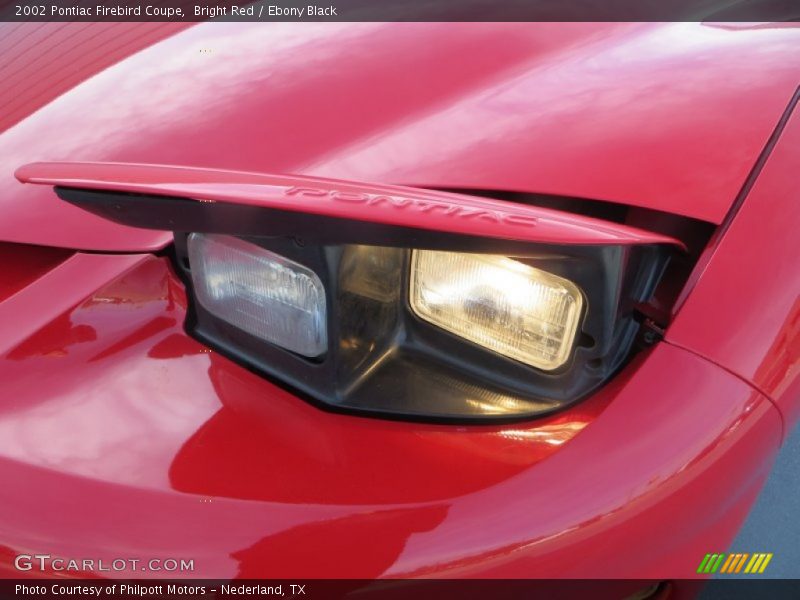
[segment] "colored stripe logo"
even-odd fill
[[[760,574],[764,572],[767,566],[773,557],[773,553],[732,553],[730,554],[721,553],[717,554],[706,554],[697,569],[697,573],[702,574],[713,574],[718,572],[722,574],[734,574],[738,573],[753,574]]]

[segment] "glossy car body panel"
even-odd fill
[[[71,254],[70,250],[49,247],[14,244],[0,242],[0,291],[0,303],[6,299],[46,274],[53,268],[68,258]]]
[[[17,166],[34,161],[80,160],[171,164],[272,173],[289,173],[436,188],[480,188],[595,198],[668,211],[720,223],[798,82],[797,54],[800,30],[791,27],[676,23],[649,24],[329,23],[278,23],[266,30],[259,23],[210,23],[196,25],[133,54],[112,66],[100,60],[103,44],[85,46],[97,61],[97,72],[46,105],[23,94],[17,122],[0,137],[0,164]],[[153,251],[169,242],[166,234],[120,228],[57,201],[48,190],[21,186],[8,172],[0,176],[0,240],[99,250]],[[26,67],[14,87],[53,83],[75,56],[51,53],[47,71]],[[23,25],[0,42],[11,61],[25,34]],[[140,25],[120,23],[119,32]],[[73,35],[88,35],[89,26]],[[37,35],[32,23],[26,33]]]
[[[54,306],[21,336],[0,330],[0,379],[5,383],[0,412],[0,476],[13,484],[0,487],[0,558],[5,576],[18,575],[11,562],[18,552],[46,552],[57,556],[194,557],[196,577],[376,577],[380,576],[635,577],[692,576],[699,555],[728,545],[764,479],[779,442],[781,422],[775,407],[746,383],[696,355],[662,342],[640,356],[593,398],[552,417],[514,425],[460,427],[384,421],[324,412],[202,346],[183,332],[186,294],[164,257],[76,255],[1,305],[0,318],[30,322],[49,301]],[[105,271],[106,284],[73,276],[79,271]]]
[[[37,110],[96,74],[142,49],[158,42],[186,28],[190,24],[176,23],[129,23],[97,22],[92,24],[71,22],[7,23],[1,25],[0,46],[2,54],[0,61],[0,79],[5,83],[0,90],[0,131],[4,131],[31,115]]]
[[[169,196],[207,202],[237,204],[345,219],[491,238],[555,244],[596,245],[668,244],[683,247],[681,242],[673,238],[602,220],[544,208],[486,198],[405,187],[358,183],[308,177],[285,176],[169,166],[104,163],[33,163],[19,168],[15,175],[21,182],[90,190]]]
[[[591,398],[555,415],[514,425],[458,426],[394,422],[324,412],[205,347],[184,332],[187,295],[165,256],[83,254],[43,261],[32,278],[14,277],[0,306],[0,481],[0,530],[0,576],[17,577],[12,558],[20,552],[103,558],[187,557],[195,559],[194,577],[691,577],[704,553],[728,546],[758,492],[780,443],[783,425],[797,416],[798,381],[796,193],[798,126],[795,116],[663,340],[640,354]],[[51,189],[18,183],[12,169],[33,161],[116,161],[305,175],[433,188],[505,190],[608,200],[721,223],[798,85],[799,28],[780,25],[648,24],[274,24],[211,23],[139,38],[140,24],[118,24],[119,39],[131,42],[110,59],[103,57],[113,35],[101,28],[95,42],[82,27],[69,28],[70,51],[34,58],[41,31],[22,25],[0,41],[17,89],[0,145],[0,240],[82,249],[146,252],[169,244],[169,233],[119,227],[57,200]]]
[[[754,385],[775,401],[786,418],[787,432],[800,416],[800,247],[800,197],[798,175],[800,171],[800,112],[795,108],[783,132],[754,185],[667,333],[667,339],[692,350],[723,366]]]
[[[36,112],[99,73],[141,50],[187,28],[191,24],[177,23],[85,23],[53,22],[49,23],[0,23],[0,30],[0,125],[0,134],[29,118]],[[0,202],[4,215],[0,222],[0,239],[72,247],[101,247],[114,250],[156,249],[168,242],[168,236],[116,226],[65,206],[49,206],[45,197],[18,191],[5,180]],[[49,134],[32,141],[45,153],[57,143]],[[71,111],[67,110],[63,114],[66,119]]]

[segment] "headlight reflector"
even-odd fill
[[[318,276],[308,268],[263,248],[234,237],[192,233],[187,240],[192,278],[198,301],[215,316],[255,336],[306,357],[317,357],[327,350],[326,296],[324,287]]]
[[[410,304],[413,311],[421,318],[450,332],[503,355],[543,370],[552,371],[566,363],[573,346],[584,299],[577,286],[568,280],[503,256],[416,250],[412,253],[410,285]]]

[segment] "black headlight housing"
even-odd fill
[[[546,208],[435,191],[318,179],[142,165],[74,165],[53,163],[26,167],[21,179],[55,184],[56,193],[63,199],[110,220],[132,226],[174,231],[174,265],[186,284],[190,303],[186,330],[216,350],[320,406],[332,410],[410,419],[461,422],[494,422],[523,419],[547,414],[575,403],[609,380],[627,359],[640,326],[641,307],[651,298],[671,256],[685,246],[673,237],[598,219]],[[582,308],[569,352],[547,370],[492,350],[418,316],[409,302],[411,262],[418,251],[497,256],[521,269],[568,281]],[[300,355],[228,321],[199,302],[188,239],[194,234],[231,237],[296,266],[324,289],[326,344],[319,353]],[[73,170],[81,170],[80,180],[90,187],[64,187],[59,183],[76,181]]]
[[[311,401],[335,409],[410,418],[459,421],[520,419],[546,414],[576,402],[606,381],[626,358],[638,330],[634,307],[649,298],[666,264],[668,252],[661,246],[561,246],[485,240],[479,244],[463,236],[416,236],[406,245],[320,243],[295,236],[242,236],[244,240],[306,267],[317,275],[326,289],[327,352],[309,359],[263,340],[217,317],[196,301],[192,301],[186,327],[193,335],[233,359],[291,389]],[[567,362],[555,371],[544,371],[496,353],[419,318],[408,304],[411,251],[421,249],[474,253],[478,245],[483,254],[502,255],[572,281],[585,295],[574,346]],[[196,298],[185,232],[175,235],[176,262],[192,298]]]

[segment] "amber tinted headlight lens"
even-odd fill
[[[430,251],[414,251],[411,263],[410,304],[415,313],[423,319],[448,331],[490,350],[543,370],[555,370],[566,363],[573,347],[583,303],[582,294],[576,285],[566,279],[502,256]]]

